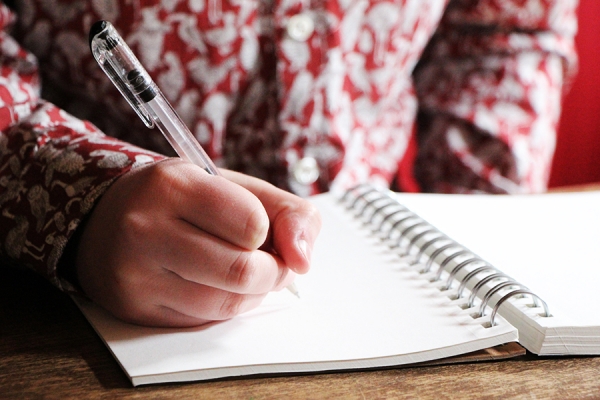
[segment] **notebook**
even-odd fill
[[[446,359],[517,341],[536,354],[598,354],[600,350],[600,318],[592,308],[600,299],[595,287],[599,260],[600,214],[595,208],[600,201],[600,192],[515,196],[399,194],[362,185],[340,196],[330,193],[310,198],[322,214],[323,227],[314,249],[311,272],[297,278],[300,300],[286,291],[271,293],[258,308],[232,319],[195,328],[164,329],[135,326],[117,320],[98,307],[79,298],[75,299],[81,310],[113,354],[134,385],[179,381],[203,380],[246,375],[319,372],[412,365]]]

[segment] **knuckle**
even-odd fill
[[[244,301],[244,296],[236,293],[228,293],[224,299],[219,310],[217,319],[228,319],[236,316],[241,312]]]
[[[250,244],[250,248],[254,249],[259,247],[263,244],[267,237],[269,229],[269,221],[268,216],[262,205],[257,205],[248,215],[245,224],[244,235],[248,240]]]
[[[116,228],[122,231],[132,231],[140,234],[148,229],[148,223],[147,219],[143,213],[135,210],[129,211],[125,213],[116,221]]]
[[[252,261],[252,253],[248,252],[241,252],[234,262],[230,265],[227,276],[227,284],[231,287],[241,291],[244,291],[249,288],[253,280],[256,270]]]
[[[186,188],[185,170],[184,172],[185,165],[175,160],[168,160],[156,164],[156,168],[151,178],[152,180],[149,186],[153,191],[156,196],[156,190],[159,190],[162,197],[165,198],[179,197],[180,193]]]
[[[285,208],[289,213],[302,215],[308,218],[313,219],[320,220],[320,214],[318,210],[314,204],[307,200],[303,198],[296,197],[293,202],[290,202]]]
[[[177,170],[180,163],[178,160],[167,159],[157,163],[153,164],[153,168],[149,171],[150,179],[152,179],[157,183],[163,183],[166,181],[170,181],[176,173]]]
[[[320,228],[322,223],[320,213],[316,207],[316,206],[311,203],[307,201],[304,201],[301,207],[301,212],[305,215],[306,215],[308,220],[309,220],[313,223],[318,227]]]

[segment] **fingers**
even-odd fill
[[[169,189],[166,193],[167,198],[163,199],[174,218],[180,218],[202,230],[240,247],[251,250],[259,248],[265,241],[269,227],[269,219],[262,204],[252,193],[236,184],[222,177],[209,175],[199,167],[179,160],[170,160],[162,163],[160,172],[156,178],[157,184]]]
[[[223,171],[224,176],[243,186],[255,195],[261,202],[271,222],[271,240],[275,251],[283,260],[286,266],[298,273],[304,273],[308,271],[313,247],[321,227],[321,218],[315,207],[306,200],[277,188],[267,182],[241,174],[230,171]]]
[[[180,217],[198,228],[240,247],[251,250],[259,248],[265,241],[267,234],[271,234],[272,251],[280,255],[286,266],[298,273],[308,272],[313,245],[321,227],[320,215],[309,202],[259,179],[230,171],[223,171],[225,177],[216,177],[207,174],[198,167],[184,162],[172,160],[164,163],[167,177],[172,182],[170,192],[174,218]]]
[[[145,294],[138,297],[136,302],[128,303],[128,307],[117,308],[114,313],[121,319],[146,326],[177,327],[197,326],[208,322],[226,320],[257,307],[267,294],[238,294],[225,291],[188,281],[168,271],[163,271],[153,283],[145,285]]]
[[[192,282],[182,281],[180,277],[173,276],[163,280],[166,289],[158,292],[164,294],[169,292],[169,288],[178,287],[177,291],[163,298],[160,304],[152,308],[148,317],[148,322],[144,321],[147,326],[149,321],[153,325],[165,326],[193,326],[213,321],[218,321],[230,319],[242,313],[256,308],[262,301],[266,295],[248,295],[236,294],[201,285]]]
[[[162,267],[173,272],[185,280],[203,284],[234,293],[253,294],[262,294],[283,288],[293,280],[293,275],[279,256],[260,250],[248,250],[242,249],[228,242],[200,230],[184,221],[177,221],[172,228],[175,238],[170,245],[168,261]]]
[[[175,312],[185,316],[208,321],[216,321],[229,319],[244,312],[251,310],[258,306],[267,294],[242,294],[230,292],[184,280],[174,274],[165,274],[164,278],[160,282],[159,292],[163,297],[157,299],[161,307],[173,310]]]
[[[311,207],[299,209],[298,208],[287,210],[277,215],[272,225],[273,235],[272,239],[274,248],[284,261],[285,265],[292,269],[295,273],[307,273],[310,267],[312,249],[321,225],[320,219],[317,212]]]

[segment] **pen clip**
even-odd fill
[[[91,51],[98,64],[148,128],[153,128],[155,125],[154,121],[144,104],[126,83],[126,76],[119,74],[118,69],[123,74],[128,73],[127,66],[120,64],[116,56],[111,54],[111,50],[117,49],[128,58],[126,61],[131,62],[137,61],[130,50],[109,22],[105,21],[100,21],[95,23],[90,32],[89,42]]]

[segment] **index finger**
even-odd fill
[[[267,213],[271,226],[272,241],[274,249],[283,260],[287,267],[298,273],[305,273],[309,270],[312,250],[321,227],[321,220],[319,212],[310,202],[295,195],[280,189],[262,180],[231,171],[223,171],[224,176],[246,188],[259,199]]]
[[[223,177],[210,175],[197,166],[187,162],[172,159],[161,163],[158,175],[158,185],[168,188],[163,194],[167,199],[162,202],[171,210],[173,219],[181,219],[210,234],[218,237],[239,247],[249,250],[258,249],[265,241],[269,227],[269,220],[262,204],[253,194],[239,185]]]

